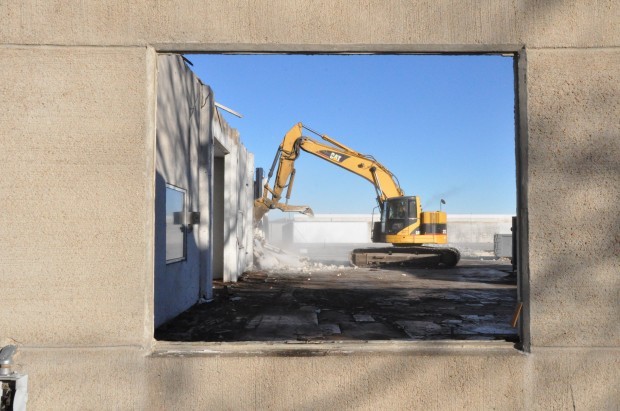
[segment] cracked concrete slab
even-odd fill
[[[422,338],[426,336],[436,335],[441,334],[442,326],[432,321],[397,321],[396,324],[400,326],[408,336],[415,339]]]
[[[371,315],[365,314],[354,314],[353,317],[354,318],[356,322],[375,322],[375,320]]]
[[[311,281],[307,281],[308,274],[301,272],[276,272],[258,271],[245,273],[238,283],[217,284],[212,302],[195,306],[156,331],[156,339],[174,341],[269,341],[395,340],[482,339],[517,341],[517,331],[509,325],[516,305],[516,278],[509,273],[510,265],[497,261],[464,261],[460,266],[449,269],[401,268],[379,269],[326,269],[313,272]]]

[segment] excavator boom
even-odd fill
[[[255,210],[254,217],[257,222],[271,209],[278,209],[289,212],[300,212],[306,214],[313,214],[309,206],[296,206],[288,205],[293,186],[295,175],[294,163],[302,150],[356,174],[370,182],[375,188],[379,205],[389,198],[404,195],[395,176],[384,166],[371,156],[362,154],[340,143],[326,135],[320,134],[298,122],[286,134],[277,152],[266,183],[263,188],[263,196],[255,201]],[[329,144],[323,143],[303,135],[304,129],[316,134]],[[273,187],[268,186],[277,163],[278,167]],[[284,204],[281,200],[284,189],[287,189]]]

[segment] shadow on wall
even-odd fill
[[[566,332],[575,333],[589,345],[600,345],[599,336],[605,336],[607,346],[618,346],[618,284],[620,232],[618,143],[618,72],[596,84],[579,85],[581,78],[573,78],[573,83],[536,85],[547,82],[551,75],[548,70],[560,71],[558,79],[572,78],[572,67],[592,67],[592,61],[575,62],[568,59],[550,66],[528,70],[528,105],[541,104],[534,110],[528,110],[529,156],[529,238],[532,337],[534,345],[562,346],[573,345],[574,341],[566,341]],[[289,358],[268,359],[256,357],[238,359],[244,365],[231,371],[229,362],[217,361],[179,366],[177,358],[170,358],[153,387],[151,398],[161,398],[160,392],[168,393],[164,400],[173,404],[191,404],[191,398],[207,398],[206,408],[245,408],[250,403],[259,408],[280,407],[317,409],[341,406],[352,408],[418,408],[426,398],[436,408],[499,408],[518,409],[555,407],[568,408],[615,409],[618,403],[618,373],[610,374],[610,361],[619,361],[587,351],[571,351],[571,361],[562,360],[559,355],[517,356],[507,359],[507,368],[497,367],[496,356],[462,356],[457,360],[450,356],[325,356],[302,362]],[[500,18],[488,24],[497,38],[509,40],[525,26],[523,37],[535,40],[561,35],[558,22],[566,21],[567,9],[591,7],[587,2],[527,1],[515,3],[515,25],[508,25]],[[579,21],[578,33],[585,39],[600,39],[603,35],[596,19]],[[206,363],[211,373],[223,376],[218,384],[198,384]],[[253,381],[252,389],[227,395],[238,388],[238,381]],[[335,372],[323,376],[323,383],[317,385],[317,371],[324,368]],[[555,103],[566,106],[566,112],[550,109]],[[458,390],[443,389],[441,397],[430,393],[436,390],[458,386]],[[594,77],[608,74],[581,69]],[[178,391],[178,381],[190,382]],[[538,330],[549,319],[550,328]],[[571,93],[581,100],[569,102]],[[579,128],[581,121],[587,121],[589,126]],[[573,322],[584,312],[583,321]],[[547,151],[557,155],[541,157]],[[577,137],[572,126],[581,130]],[[600,124],[613,126],[601,130]],[[554,95],[543,95],[547,89]]]
[[[235,281],[251,260],[252,233],[251,226],[253,221],[238,217],[251,215],[252,199],[252,184],[253,158],[240,142],[237,131],[229,126],[215,110],[213,93],[186,65],[181,56],[161,54],[158,59],[157,119],[156,142],[156,177],[155,300],[156,326],[160,324],[192,306],[202,298],[211,298],[214,269],[228,281]],[[184,260],[166,264],[166,232],[165,223],[166,183],[185,191],[185,201],[186,211],[200,213],[200,222],[187,228]],[[221,161],[223,184],[215,184],[215,145],[216,138],[227,154]],[[223,200],[222,211],[214,210],[214,202]],[[216,243],[214,248],[214,227],[218,228]]]
[[[533,72],[529,77],[530,104],[539,108],[530,118],[530,192],[529,196],[530,234],[530,284],[532,307],[532,345],[555,346],[620,346],[620,329],[617,323],[620,313],[618,273],[620,268],[620,164],[617,159],[620,154],[620,118],[618,58],[609,54],[594,61],[586,50],[566,56],[532,52],[537,57],[528,63]]]
[[[563,65],[556,54],[549,61],[553,66],[536,67],[545,52],[531,52],[528,92],[529,106],[536,106],[536,110],[530,110],[528,122],[529,146],[529,239],[532,346],[618,346],[617,320],[620,316],[617,273],[620,269],[620,212],[618,203],[620,182],[619,143],[617,121],[620,116],[617,99],[618,74],[585,69],[596,65],[588,56],[578,63],[567,57]],[[508,375],[493,356],[464,356],[457,362],[450,356],[417,356],[413,359],[399,356],[370,356],[358,361],[355,357],[319,357],[306,363],[291,359],[273,362],[257,357],[243,359],[247,366],[235,371],[237,380],[250,379],[256,383],[253,391],[254,403],[266,408],[286,398],[286,404],[312,409],[343,404],[355,408],[377,408],[394,406],[390,399],[397,398],[402,409],[419,407],[417,393],[428,392],[429,383],[436,387],[454,387],[454,378],[459,380],[460,391],[447,391],[432,405],[441,408],[499,405],[503,408],[535,408],[545,404],[582,405],[596,409],[612,409],[618,402],[618,375],[609,373],[620,360],[586,351],[571,351],[571,361],[561,360],[564,353],[512,358],[514,373]],[[243,396],[223,398],[223,385],[201,386],[183,392],[183,398],[190,397],[193,390],[203,398],[214,398],[213,406],[235,408],[245,405]],[[160,378],[159,390],[173,392],[176,380],[192,381],[195,369],[170,367],[176,379]],[[337,371],[332,384],[315,384],[316,369],[325,366]],[[227,375],[226,363],[214,363],[211,372]],[[309,388],[299,396],[291,396],[301,386]],[[575,66],[581,67],[578,72],[593,78],[585,79],[573,71]],[[464,371],[468,365],[476,370],[475,376]],[[462,392],[479,393],[479,397],[463,396]],[[564,84],[553,84],[553,77]],[[553,5],[549,2],[548,11],[553,12]],[[297,369],[294,373],[289,372],[292,365]]]
[[[213,108],[211,90],[199,81],[178,55],[158,55],[158,66],[155,204],[155,324],[160,324],[195,304],[202,296],[210,291],[210,235],[210,208],[212,161],[208,158],[212,153],[212,134],[210,127]],[[173,263],[166,263],[166,183],[184,190],[184,212],[200,212],[200,223],[195,225],[183,224],[184,234],[184,259]]]

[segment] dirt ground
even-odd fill
[[[245,273],[238,283],[214,283],[214,301],[197,305],[156,330],[155,339],[171,341],[284,341],[391,340],[493,340],[518,341],[517,330],[509,325],[516,306],[516,278],[509,263],[500,261],[462,260],[456,268],[446,269],[404,268],[373,269],[322,267],[294,272],[278,272],[254,271]]]

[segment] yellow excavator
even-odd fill
[[[263,188],[262,196],[254,201],[254,220],[257,225],[269,210],[276,209],[287,212],[297,212],[308,215],[314,214],[310,207],[289,205],[295,174],[294,162],[303,150],[368,180],[375,188],[381,217],[379,221],[373,223],[372,241],[376,243],[391,243],[393,247],[372,247],[352,250],[351,261],[354,265],[363,267],[393,264],[420,264],[448,267],[456,266],[460,258],[460,252],[456,248],[436,246],[447,243],[447,214],[441,211],[423,212],[419,196],[406,196],[399,184],[397,179],[390,171],[371,156],[362,154],[344,145],[299,123],[288,131],[279,147]],[[313,139],[302,134],[304,129],[318,136],[328,144]],[[278,166],[273,186],[268,185],[277,164]],[[284,189],[286,189],[285,201],[281,202]]]

